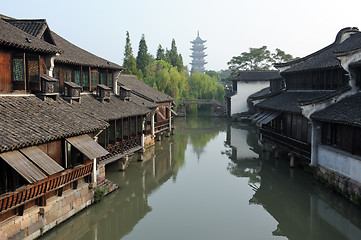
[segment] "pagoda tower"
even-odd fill
[[[204,50],[207,48],[203,45],[206,41],[207,40],[202,40],[199,36],[199,30],[198,33],[197,37],[194,41],[190,41],[193,45],[191,49],[189,50],[192,50],[192,55],[189,56],[192,58],[192,63],[191,61],[192,68],[191,72],[198,72],[205,73],[205,64],[208,64],[206,63],[204,58],[207,56],[204,52]]]

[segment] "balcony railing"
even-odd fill
[[[155,132],[156,133],[169,129],[169,119],[166,120],[160,121],[159,121],[154,124]]]
[[[284,135],[273,131],[269,129],[260,128],[260,132],[262,133],[262,138],[264,139],[268,139],[274,142],[275,143],[287,148],[290,152],[295,154],[297,156],[305,159],[309,161],[311,158],[311,144],[309,143],[303,142],[290,137]]]
[[[54,190],[58,189],[68,184],[84,177],[91,174],[93,166],[93,162],[92,161],[85,164],[78,166],[73,169],[69,169],[59,173],[50,176],[46,179],[18,189],[10,193],[5,194],[0,197],[0,214],[20,206],[28,202],[43,196],[47,193]]]
[[[122,154],[136,147],[142,146],[141,145],[141,137],[139,136],[133,136],[135,137],[130,137],[130,138],[126,140],[122,140],[121,142],[116,142],[115,144],[109,145],[106,149],[108,150],[109,154],[100,158],[99,160],[101,161],[109,158],[119,154]]]

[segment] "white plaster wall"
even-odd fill
[[[237,93],[233,96],[231,98],[231,115],[243,112],[248,111],[247,102],[247,98],[252,94],[264,88],[269,86],[269,81],[265,81],[251,82],[247,83],[238,81],[237,84]]]
[[[358,157],[341,150],[327,146],[319,145],[317,153],[318,155],[318,164],[326,168],[350,178],[360,183],[361,183],[361,157]]]

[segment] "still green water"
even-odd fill
[[[361,209],[323,186],[301,169],[289,169],[287,159],[275,159],[269,154],[263,153],[257,143],[258,137],[256,128],[246,124],[234,123],[226,123],[224,119],[198,118],[177,118],[175,122],[176,130],[175,135],[157,142],[153,150],[147,153],[146,160],[142,162],[132,161],[124,173],[117,171],[116,165],[107,166],[106,172],[107,178],[119,184],[120,188],[106,197],[99,203],[91,206],[69,220],[44,235],[41,239],[82,239],[86,240],[135,239],[251,239],[297,239],[301,240],[310,239],[361,239]]]

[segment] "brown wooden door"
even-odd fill
[[[10,53],[0,52],[0,93],[9,93],[11,89],[11,55]]]

